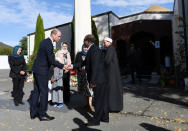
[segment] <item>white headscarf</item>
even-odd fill
[[[103,39],[111,43],[114,41],[110,38],[108,37],[107,37],[106,37]]]
[[[63,64],[71,64],[71,60],[69,51],[66,49],[65,51],[62,47],[61,49],[62,50],[57,51],[56,55],[57,59],[57,61],[58,61]],[[62,46],[63,42],[61,45]],[[66,54],[66,58],[65,56]]]

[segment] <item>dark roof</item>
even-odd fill
[[[120,17],[118,16],[112,11],[107,11],[109,12],[105,12],[97,15],[92,16],[93,18],[105,15],[112,14],[118,18]]]

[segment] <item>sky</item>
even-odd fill
[[[23,36],[27,36],[27,34],[35,32],[36,21],[39,13],[43,19],[44,28],[47,28],[66,23],[72,21],[74,10],[74,0],[0,0],[0,41],[11,46],[18,45]],[[112,11],[120,17],[129,15],[144,11],[151,6],[155,4],[162,6],[171,10],[173,10],[173,4],[174,0],[91,0],[91,14],[94,15],[100,14],[108,11]],[[79,0],[84,1],[85,0]]]

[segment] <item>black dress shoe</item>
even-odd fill
[[[36,119],[34,118],[39,117],[39,115],[37,114],[33,115],[30,115],[31,120],[32,119]]]
[[[101,119],[102,122],[109,123],[109,119]]]
[[[88,122],[88,123],[84,125],[88,126],[96,126],[100,125],[100,122]]]
[[[54,104],[51,99],[49,102],[48,100],[48,104],[51,106],[55,105]]]
[[[24,105],[24,102],[20,101],[17,103]]]
[[[55,119],[55,117],[50,116],[47,114],[43,115],[45,116],[39,116],[39,120],[42,121],[49,121]]]
[[[18,101],[14,101],[15,106],[18,106],[19,105]]]

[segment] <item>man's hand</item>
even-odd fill
[[[94,84],[89,84],[89,88],[93,88],[97,86]]]
[[[67,73],[69,70],[66,69],[64,72],[65,73]]]
[[[68,67],[68,65],[64,65],[63,69],[67,69]]]
[[[66,65],[64,66],[64,70],[68,70],[69,71],[71,69],[73,69],[73,65],[69,64],[71,65]]]
[[[73,69],[73,65],[68,65],[67,71],[68,70],[69,70]]]
[[[56,81],[56,78],[52,78],[51,81],[52,83]]]
[[[25,72],[24,71],[20,71],[21,76],[22,75],[25,75]]]

